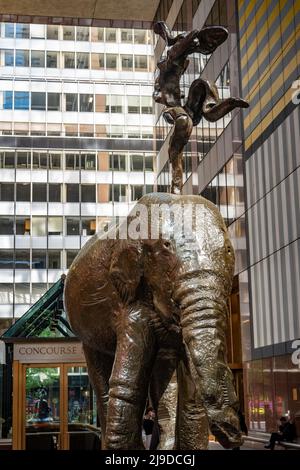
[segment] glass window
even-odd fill
[[[91,30],[91,41],[94,42],[103,42],[104,40],[104,28],[92,27]]]
[[[82,221],[82,236],[90,236],[95,234],[96,230],[96,219],[94,218],[83,218]]]
[[[32,201],[35,202],[47,202],[47,187],[46,183],[33,183],[32,192]]]
[[[78,111],[78,94],[70,93],[68,93],[64,96],[66,96],[66,111]]]
[[[17,22],[16,27],[16,38],[29,38],[30,26],[29,24],[18,24]]]
[[[14,66],[14,51],[9,49],[8,49],[4,51],[4,65],[7,66]]]
[[[48,217],[48,234],[51,235],[62,235],[63,233],[63,218],[61,217],[50,217],[52,216]]]
[[[58,53],[54,51],[47,51],[46,55],[47,65],[46,63],[47,68],[57,68],[58,64]]]
[[[30,250],[16,250],[15,253],[15,268],[18,269],[30,269]]]
[[[151,155],[145,155],[145,171],[153,171],[154,167],[153,166],[153,156]]]
[[[152,193],[153,191],[153,185],[146,185],[145,187],[145,191],[146,195],[148,193]]]
[[[19,201],[30,201],[30,183],[17,183],[16,186],[16,200]]]
[[[132,43],[133,39],[133,37],[132,30],[130,29],[123,29],[125,30],[121,30],[121,42],[124,43]]]
[[[82,184],[81,187],[81,202],[96,202],[96,186],[93,184]]]
[[[106,42],[116,42],[116,29],[108,28],[106,28],[106,34],[105,36]]]
[[[104,69],[104,54],[96,53],[92,53],[91,56],[91,69],[97,70],[98,69]]]
[[[32,236],[46,236],[46,218],[44,217],[39,217],[33,216],[32,219]]]
[[[47,107],[48,111],[60,111],[60,93],[48,93],[47,96],[48,99],[48,103]]]
[[[14,267],[14,255],[13,250],[0,250],[0,269],[13,269]]]
[[[110,165],[109,169],[111,170],[118,171],[126,171],[126,155],[114,154],[110,154]]]
[[[14,36],[14,25],[15,27],[14,23],[5,23],[5,37],[8,38],[13,38]]]
[[[61,202],[61,184],[57,183],[49,183],[49,202]]]
[[[32,283],[32,288],[31,303],[35,303],[36,302],[44,295],[47,290],[47,284],[43,283]]]
[[[134,127],[128,127],[127,132],[129,138],[140,138],[140,128],[136,126],[132,126]]]
[[[75,27],[73,26],[63,26],[63,40],[75,40]]]
[[[30,218],[26,217],[18,216],[16,218],[16,235],[30,235],[31,230],[30,223]]]
[[[28,283],[15,283],[15,303],[18,304],[30,304],[30,284]]]
[[[73,153],[66,153],[66,169],[72,170],[76,170],[80,169],[80,159],[79,154]]]
[[[117,69],[117,55],[113,54],[106,54],[106,69]]]
[[[0,151],[0,168],[14,168],[15,166],[15,152],[4,151]]]
[[[133,68],[133,56],[131,55],[121,55],[121,64],[122,70],[132,70]]]
[[[138,96],[127,96],[128,109],[128,113],[140,114],[140,97]]]
[[[16,165],[17,168],[30,168],[31,166],[31,153],[29,152],[20,152],[18,151],[16,155],[17,160]]]
[[[123,97],[121,96],[115,95],[111,95],[110,98],[110,109],[111,113],[122,113],[123,111]]]
[[[66,202],[79,202],[79,184],[66,184]]]
[[[15,63],[16,66],[28,67],[29,65],[29,51],[27,50],[16,50],[16,54]]]
[[[57,40],[58,38],[58,29],[59,27],[55,25],[47,25],[47,39]]]
[[[67,269],[69,269],[73,261],[77,255],[78,253],[78,251],[72,251],[68,250],[67,253]]]
[[[0,235],[13,235],[14,233],[14,217],[5,217],[1,216],[0,219]]]
[[[153,98],[150,96],[141,96],[141,110],[142,114],[152,114],[153,112]]]
[[[48,269],[61,269],[61,253],[60,251],[50,250],[48,252]]]
[[[45,67],[45,52],[43,51],[36,51],[32,50],[31,53],[31,67]]]
[[[96,161],[95,154],[91,154],[87,153],[87,154],[82,153],[81,156],[81,168],[87,170],[95,170],[96,165]]]
[[[62,157],[62,155],[61,154],[51,153],[49,155],[49,169],[61,169],[62,167],[61,161]]]
[[[33,249],[32,252],[32,269],[46,269],[46,251],[36,250]]]
[[[89,41],[89,27],[81,27],[77,26],[76,31],[76,37],[77,41]]]
[[[78,217],[76,218],[72,217],[74,218],[67,217],[66,220],[67,231],[67,235],[79,235],[80,233],[80,218]]]
[[[32,164],[33,168],[38,169],[47,169],[47,154],[46,152],[42,152],[34,151],[33,154],[33,160]]]
[[[147,44],[147,32],[144,30],[134,30],[134,43],[137,44]]]
[[[130,155],[130,170],[133,171],[143,171],[143,155]]]
[[[31,92],[31,109],[34,110],[45,110],[46,108],[46,93],[42,92]]]
[[[75,67],[75,53],[73,52],[66,52],[63,54],[64,60],[64,68],[74,69]]]
[[[137,55],[136,54],[134,58],[135,66],[135,70],[147,70],[147,56]]]
[[[121,202],[127,202],[126,191],[127,185],[123,185],[113,184],[115,185],[110,185],[110,192],[109,199],[110,201]]]
[[[21,110],[28,110],[29,108],[29,92],[25,92],[15,91],[14,94],[14,109]]]
[[[94,99],[93,95],[87,94],[80,94],[80,112],[93,112],[93,103]]]
[[[3,109],[13,109],[13,92],[11,91],[4,91],[3,94]]]
[[[139,200],[143,195],[143,185],[134,185],[132,186],[131,187],[131,200],[134,201]]]
[[[110,137],[115,138],[121,138],[123,137],[123,133],[124,129],[123,126],[117,125],[111,125],[110,136]]]
[[[89,53],[77,52],[77,68],[80,69],[89,69]]]

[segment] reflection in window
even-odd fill
[[[34,250],[33,248],[32,253],[32,269],[46,269],[46,251],[38,250]]]
[[[117,55],[113,54],[106,54],[106,69],[117,69]]]
[[[122,70],[132,70],[133,68],[133,56],[131,55],[121,55],[121,62]]]
[[[127,96],[128,109],[128,113],[139,114],[140,112],[140,97],[138,96]]]
[[[77,41],[89,41],[89,28],[87,27],[81,27],[77,26],[76,31],[76,37]]]
[[[15,268],[18,269],[30,269],[30,250],[15,250]]]
[[[42,92],[31,92],[31,109],[34,110],[45,110],[46,108],[46,93]]]
[[[57,68],[58,64],[58,53],[54,51],[47,51],[46,55],[47,65],[46,63],[47,68]]]
[[[134,60],[135,66],[135,70],[147,70],[147,56],[137,55],[135,55]]]
[[[43,51],[33,51],[32,49],[31,54],[31,67],[45,67],[45,52]]]
[[[46,183],[33,183],[32,186],[32,201],[35,202],[47,202],[47,187]]]
[[[95,170],[96,165],[96,161],[95,154],[91,154],[87,153],[87,154],[82,153],[81,156],[81,168],[87,170]]]
[[[67,201],[65,202],[79,202],[79,185],[77,184],[66,184],[66,197]]]
[[[66,153],[66,157],[65,155],[66,161],[66,169],[71,170],[79,170],[80,166],[80,158],[79,154],[75,153]]]
[[[96,188],[94,184],[81,184],[81,202],[96,202]]]
[[[9,50],[11,49],[4,51],[4,65],[7,66],[14,66],[14,50]]]
[[[17,152],[16,157],[17,160],[16,165],[17,168],[21,168],[26,169],[31,167],[31,153],[29,152]]]
[[[15,283],[15,303],[18,304],[30,304],[30,284],[28,283]]]
[[[52,169],[61,169],[62,165],[61,162],[61,158],[62,158],[61,154],[51,153],[49,153],[49,168]]]
[[[73,261],[77,255],[79,251],[69,250],[67,252],[67,269],[69,269]]]
[[[110,170],[119,171],[126,171],[126,155],[118,154],[110,154],[109,157],[110,164],[109,168]]]
[[[61,253],[60,251],[50,250],[48,252],[48,269],[61,269]]]
[[[13,235],[14,233],[14,218],[12,217],[5,217],[1,216],[0,219],[0,235]]]
[[[134,201],[138,200],[142,197],[143,193],[143,185],[135,185],[131,186],[131,200]]]
[[[5,151],[0,151],[0,168],[14,168],[15,164],[15,152]]]
[[[130,170],[133,171],[143,171],[143,155],[130,155]]]
[[[74,69],[75,67],[75,53],[73,52],[66,52],[63,54],[64,60],[64,68]]]
[[[113,184],[115,185],[110,185],[109,190],[110,190],[109,199],[110,201],[119,202],[127,202],[127,194],[126,196],[127,189],[127,185],[121,185],[123,184],[117,185],[119,184]]]
[[[63,26],[63,40],[75,40],[75,28],[72,26]]]
[[[67,217],[66,219],[66,223],[67,235],[79,235],[80,233],[80,219],[78,216],[77,218],[73,217],[74,218]]]
[[[47,97],[48,101],[48,103],[47,107],[48,111],[60,111],[60,96],[62,96],[58,93],[48,93]]]
[[[95,218],[82,218],[82,222],[81,220],[82,226],[82,236],[87,236],[94,235],[96,231],[96,222]]]
[[[107,42],[116,42],[116,29],[114,29],[106,28],[106,33],[105,38]]]
[[[47,290],[47,284],[43,283],[32,283],[32,288],[31,303],[34,303],[38,301]]]
[[[77,112],[78,110],[78,95],[73,93],[68,93],[64,96],[66,96],[66,111],[73,111]]]
[[[49,202],[61,202],[61,184],[57,183],[50,183],[49,186]]]
[[[30,25],[28,24],[20,24],[18,23],[15,25],[16,29],[16,38],[29,38],[29,31]]]
[[[45,152],[34,151],[33,153],[32,164],[33,168],[36,169],[47,169],[47,153]]]
[[[93,112],[93,102],[94,100],[93,95],[89,94],[80,94],[80,112]]]
[[[17,183],[16,186],[16,200],[19,201],[30,201],[30,183]]]
[[[30,235],[31,230],[30,223],[30,218],[26,217],[18,216],[16,218],[16,235]]]
[[[141,110],[142,114],[152,114],[153,110],[153,101],[152,97],[148,96],[141,96]]]
[[[145,171],[153,171],[153,156],[151,155],[145,155]]]
[[[35,236],[46,236],[46,218],[44,217],[33,216],[32,219],[32,235]]]
[[[104,69],[104,54],[96,53],[92,53],[91,56],[91,69],[95,70]]]
[[[57,40],[58,38],[58,26],[54,25],[47,25],[47,39]]]
[[[29,51],[27,50],[16,50],[15,65],[17,66],[28,67],[29,65]]]
[[[80,69],[88,69],[89,67],[89,53],[78,52],[77,55],[77,68]]]
[[[50,216],[52,217],[48,217],[48,234],[51,235],[62,235],[63,233],[63,218],[61,217],[56,217]]]
[[[8,38],[13,38],[14,36],[14,27],[15,27],[14,23],[5,23],[5,37]]]
[[[14,109],[21,110],[29,110],[29,92],[25,92],[15,91],[14,94]]]
[[[13,250],[0,250],[0,269],[13,269],[14,267],[14,255]]]

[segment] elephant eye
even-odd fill
[[[165,241],[163,244],[165,248],[170,248],[171,247],[171,243],[169,241]]]

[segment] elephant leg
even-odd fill
[[[101,425],[101,438],[102,448],[104,447],[106,428],[107,407],[109,391],[109,378],[110,378],[113,365],[113,356],[106,355],[84,344],[83,347],[88,369],[90,379],[97,398],[97,410]]]
[[[191,361],[188,357],[188,364],[181,360],[177,369],[178,391],[178,397],[176,423],[176,429],[175,446],[176,450],[205,450],[208,446],[208,422],[205,410],[199,398],[199,393],[195,385],[199,379]]]
[[[142,441],[142,421],[148,394],[149,382],[155,355],[155,339],[149,318],[154,314],[146,306],[140,303],[135,303],[118,312],[117,337],[117,344],[114,364],[110,380],[106,435],[106,449],[121,450],[144,449]]]
[[[149,393],[151,402],[156,414],[152,437],[150,446],[150,450],[156,449],[160,439],[158,421],[158,408],[160,400],[167,388],[177,367],[178,359],[178,352],[176,349],[164,348],[160,348],[157,354],[153,369],[150,385]]]

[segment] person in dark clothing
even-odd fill
[[[280,418],[279,432],[273,432],[271,435],[270,440],[268,444],[264,446],[267,449],[274,450],[274,449],[276,442],[283,442],[281,441],[291,442],[295,439],[296,435],[296,431],[294,423],[289,420],[286,419],[288,418],[284,417],[284,416]]]
[[[155,413],[153,408],[151,407],[147,407],[143,422],[143,428],[145,435],[146,438],[145,443],[145,447],[148,451],[150,448],[154,424]]]

